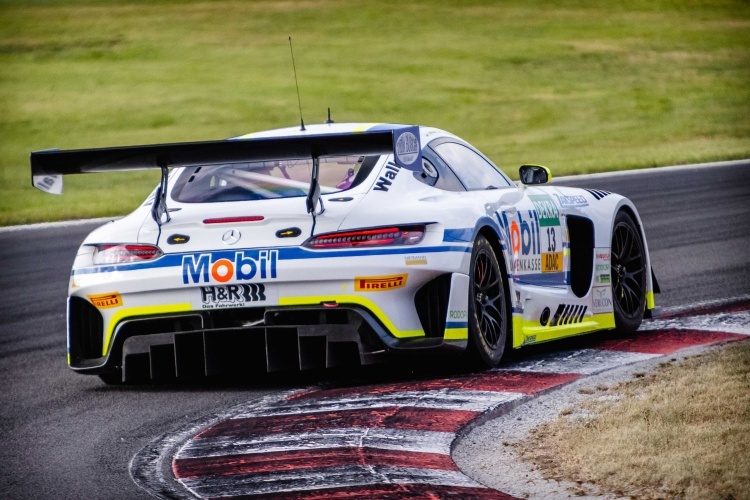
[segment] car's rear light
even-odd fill
[[[262,216],[239,216],[237,217],[211,218],[203,220],[203,224],[219,224],[228,223],[251,222],[261,221],[265,218]]]
[[[347,248],[404,245],[416,245],[423,239],[425,231],[425,225],[412,225],[410,226],[388,227],[330,233],[314,236],[306,241],[303,246],[316,249],[329,248]]]
[[[143,244],[101,244],[95,246],[93,261],[94,265],[131,263],[152,260],[161,257],[163,253],[158,246]]]

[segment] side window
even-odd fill
[[[454,173],[430,147],[425,147],[422,152],[423,160],[423,167],[422,172],[414,174],[417,179],[431,186],[447,191],[464,191],[466,190]]]
[[[450,142],[444,142],[434,147],[437,152],[459,178],[467,190],[481,190],[495,188],[502,188],[510,186],[510,182],[497,168],[471,149],[461,144]]]

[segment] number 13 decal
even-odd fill
[[[547,227],[548,244],[548,248],[547,250],[548,252],[552,252],[556,251],[556,238],[555,231],[553,227]]]

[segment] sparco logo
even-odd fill
[[[183,284],[216,282],[225,283],[231,280],[240,281],[250,281],[257,277],[261,279],[275,279],[277,275],[278,250],[262,250],[260,251],[252,251],[236,252],[232,260],[225,258],[215,259],[212,254],[183,255],[182,266]]]

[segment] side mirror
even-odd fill
[[[520,180],[525,185],[535,185],[547,183],[552,179],[551,171],[546,167],[539,165],[524,165],[519,168]]]

